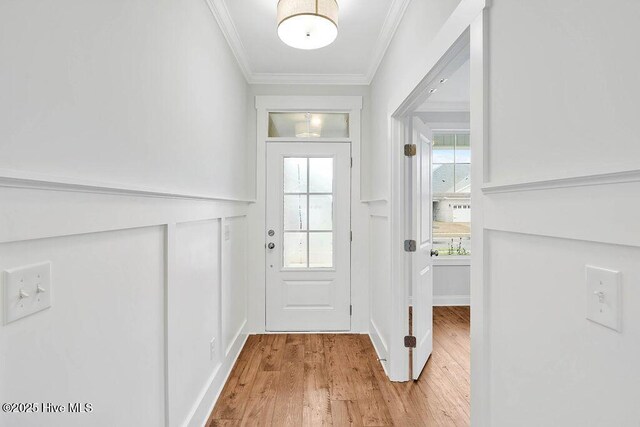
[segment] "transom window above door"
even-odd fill
[[[334,159],[330,157],[284,157],[283,162],[284,183],[283,188],[283,268],[332,268],[334,264],[333,238],[334,224]]]
[[[268,138],[294,138],[298,139],[323,138],[333,139],[340,138],[349,138],[350,134],[348,113],[292,112],[269,112],[269,119]]]

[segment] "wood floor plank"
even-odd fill
[[[363,426],[389,426],[393,424],[389,410],[373,373],[366,362],[363,363],[363,351],[359,337],[355,335],[347,335],[344,339],[343,351],[347,354],[351,370],[354,385],[358,399],[357,398],[358,405],[361,410]]]
[[[425,372],[429,377],[431,381],[426,381],[419,384],[425,390],[427,387],[437,395],[440,403],[439,406],[452,421],[457,425],[464,425],[469,423],[469,414],[468,407],[469,403],[451,381],[443,372],[438,363],[433,363],[428,366],[428,370]]]
[[[470,307],[466,306],[450,306],[446,307],[441,307],[443,312],[449,311],[447,312],[454,314],[459,317],[469,326],[471,321],[470,317],[471,313],[470,311]]]
[[[337,342],[340,339],[334,334],[323,335],[324,353],[329,385],[330,399],[340,401],[355,401],[357,397],[345,371],[348,370],[346,355],[341,350]]]
[[[249,400],[241,423],[242,426],[267,426],[271,425],[274,412],[277,393],[277,388],[279,377],[279,372],[269,371],[259,371],[256,375],[255,382],[251,389]]]
[[[349,400],[333,400],[331,403],[331,413],[334,426],[338,427],[347,426],[354,426],[358,427],[363,426],[362,421],[362,417],[357,402]]]
[[[428,384],[419,384],[419,386],[423,391],[426,401],[430,408],[435,420],[433,424],[439,426],[452,426],[465,425],[464,423],[460,424],[457,423],[455,418],[450,413],[441,396]]]
[[[231,420],[217,419],[213,419],[208,422],[206,426],[209,427],[234,427],[239,426],[241,425],[239,420]]]
[[[426,406],[424,399],[414,399],[414,394],[408,386],[414,383],[393,383],[389,381],[381,366],[378,368],[373,364],[372,370],[380,388],[381,393],[385,401],[391,417],[392,421],[397,424],[396,420],[402,420],[403,424],[409,426],[413,426],[430,425],[428,421],[432,421],[435,417],[429,415],[429,410]],[[375,363],[379,365],[376,359]]]
[[[406,409],[406,413],[399,417],[394,416],[393,420],[401,419],[406,425],[415,426],[447,425],[447,419],[443,415],[439,409],[441,404],[437,396],[428,396],[420,387],[417,382],[409,382],[405,383],[392,383],[390,387],[394,388],[400,397]]]
[[[208,422],[207,427],[220,426],[352,426],[468,426],[470,421],[469,397],[470,391],[469,323],[470,313],[468,307],[434,307],[434,350],[418,382],[393,383],[388,380],[368,336],[349,334],[294,334],[251,336],[242,350]]]
[[[242,420],[248,401],[250,391],[258,371],[264,349],[263,344],[265,340],[264,336],[253,335],[247,339],[247,343],[240,355],[237,363],[227,385],[233,386],[224,390],[220,400],[221,405],[216,405],[213,418],[217,419],[236,420]]]
[[[468,373],[470,369],[469,360],[461,361],[463,364],[456,360],[448,353],[442,350],[440,346],[436,345],[435,344],[432,356],[434,360],[452,381],[456,389],[465,397],[468,402],[470,401],[470,379]]]
[[[218,420],[216,421],[227,420],[237,418],[235,409],[237,405],[237,397],[235,390],[239,380],[240,372],[246,368],[247,361],[245,360],[238,359],[216,404],[213,412],[209,420]],[[237,419],[239,422],[240,418]]]
[[[434,310],[434,327],[433,329],[434,347],[436,344],[442,347],[444,351],[448,352],[454,359],[459,361],[468,360],[470,356],[470,342],[468,336],[468,332],[461,330],[453,324],[443,319],[441,315],[437,317],[435,314],[438,310]],[[470,369],[467,364],[461,363],[469,375]]]
[[[325,362],[323,340],[321,335],[305,335],[304,376],[304,380],[303,421],[302,425],[307,426],[323,426],[332,425],[328,376]]]
[[[304,389],[304,348],[303,339],[299,338],[289,341],[288,338],[286,344],[283,364],[279,376],[275,406],[272,422],[272,426],[294,426],[298,427],[302,424]]]
[[[286,337],[286,344],[299,345],[303,345],[304,343],[304,338],[305,334],[287,334]]]
[[[434,313],[434,325],[442,326],[436,331],[441,335],[448,335],[469,354],[470,352],[470,340],[468,339],[469,333],[469,324],[457,316],[455,315],[450,315],[447,311],[441,310],[436,310]]]
[[[280,370],[284,354],[284,350],[286,343],[287,335],[281,334],[275,334],[269,336],[267,343],[269,347],[264,356],[262,362],[261,370],[268,371],[278,371]]]

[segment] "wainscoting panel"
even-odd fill
[[[168,332],[170,425],[180,425],[197,406],[199,397],[208,386],[207,382],[214,371],[220,364],[221,355],[218,344],[220,340],[220,281],[221,277],[220,228],[220,219],[176,224],[175,229],[175,270],[174,281],[169,283]]]
[[[37,188],[17,186],[0,177],[0,271],[43,261],[52,261],[52,308],[0,327],[0,346],[5,357],[0,365],[0,398],[4,401],[80,402],[93,403],[93,413],[84,415],[64,414],[56,418],[66,426],[96,425],[177,426],[203,426],[246,338],[247,299],[245,247],[247,202],[138,192],[133,190],[108,192],[69,185],[41,183]],[[50,416],[19,417],[1,413],[0,425],[25,426],[50,422]]]
[[[488,231],[485,238],[490,250],[487,286],[491,311],[490,329],[492,425],[523,425],[554,425],[635,425],[640,419],[640,409],[636,403],[640,374],[640,313],[637,309],[640,303],[640,247],[636,247],[499,231]],[[622,272],[622,327],[619,333],[586,319],[587,299],[595,297],[586,292],[585,275],[586,264]]]
[[[522,424],[523,418],[528,425],[632,425],[640,422],[640,411],[632,401],[640,373],[636,360],[640,357],[640,317],[635,309],[640,303],[640,227],[637,220],[640,216],[640,206],[633,195],[640,194],[640,183],[635,172],[623,171],[598,175],[595,170],[593,175],[502,184],[486,183],[480,196],[484,219],[484,280],[483,287],[487,353],[490,361],[485,367],[489,385],[486,392],[491,425]],[[622,330],[614,331],[586,319],[587,300],[594,297],[586,289],[586,269],[587,265],[620,271],[622,279]]]
[[[391,299],[390,266],[389,262],[390,256],[390,227],[386,203],[375,203],[370,205],[369,227],[370,251],[370,315],[369,333],[377,353],[385,370],[388,368],[387,363],[389,351],[389,334],[391,326],[389,303]]]
[[[0,425],[12,426],[59,425],[82,427],[88,424],[100,426],[126,425],[155,426],[164,424],[165,399],[164,304],[164,231],[162,227],[153,226],[142,228],[0,244],[0,270],[45,261],[52,262],[51,308],[0,327],[0,347],[2,351],[0,398],[3,402],[49,402],[57,404],[72,402],[92,403],[92,414],[0,414]]]
[[[238,337],[243,331],[247,321],[247,259],[246,255],[247,227],[247,216],[239,216],[225,219],[223,225],[223,256],[222,305],[222,321],[223,327],[222,348],[225,356],[229,355]]]

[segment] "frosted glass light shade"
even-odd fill
[[[321,136],[320,130],[320,126],[314,125],[307,121],[303,122],[295,123],[295,136],[299,138],[316,138]]]
[[[338,31],[338,7],[337,0],[279,0],[277,8],[278,16],[278,35],[285,44],[295,48],[308,50],[321,48],[330,44],[336,39]]]

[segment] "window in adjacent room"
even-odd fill
[[[471,165],[470,152],[470,137],[468,131],[456,131],[454,132],[434,132],[433,139],[432,167],[433,227],[433,239],[434,249],[438,250],[440,256],[470,256],[471,186],[470,169]]]

